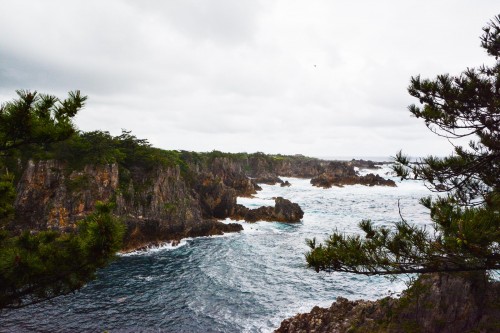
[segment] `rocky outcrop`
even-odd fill
[[[373,161],[369,160],[357,159],[359,160],[353,159],[352,160],[348,162],[348,164],[354,167],[356,167],[360,169],[380,169],[380,167],[376,165],[378,164],[387,164],[388,162],[377,163],[377,164]]]
[[[256,209],[252,209],[239,205],[236,214],[232,216],[235,219],[243,219],[248,222],[264,221],[281,222],[300,222],[303,217],[304,213],[299,205],[281,197],[277,197],[275,200],[275,207],[263,206]]]
[[[314,186],[325,188],[331,188],[332,186],[336,186],[341,187],[345,185],[352,185],[359,184],[367,186],[385,186],[396,187],[396,183],[390,179],[386,179],[380,176],[371,173],[367,175],[361,176],[355,175],[339,175],[327,173],[324,173],[320,175],[311,179],[310,183]]]
[[[95,203],[99,201],[116,203],[114,213],[123,220],[127,227],[124,243],[124,249],[132,249],[163,241],[178,240],[185,237],[207,236],[243,230],[240,224],[227,225],[214,219],[227,217],[235,212],[237,191],[225,185],[221,179],[210,175],[203,175],[198,190],[191,188],[182,176],[178,166],[156,168],[152,170],[141,168],[131,168],[127,170],[120,170],[116,164],[97,166],[86,166],[81,170],[68,171],[63,163],[56,161],[29,161],[17,186],[17,197],[15,202],[16,218],[10,229],[27,230],[50,230],[70,231],[76,229],[76,222],[93,212]]]
[[[204,218],[209,218],[213,217],[218,218],[225,218],[233,215],[235,212],[238,193],[235,189],[227,186],[221,178],[217,177],[210,173],[199,175],[198,180],[193,187],[198,196],[202,212]]]
[[[284,183],[284,182],[282,179],[275,175],[267,173],[268,174],[262,175],[261,175],[258,177],[253,179],[254,182],[260,184],[264,184],[271,185],[280,184],[280,185]]]
[[[489,282],[483,274],[473,273],[462,273],[460,274],[438,274],[424,275],[408,290],[399,299],[387,298],[377,301],[350,301],[341,297],[328,308],[314,307],[310,313],[299,314],[289,319],[284,320],[276,331],[281,333],[288,332],[333,332],[337,333],[358,332],[420,332],[425,333],[485,332],[500,332],[500,282]]]
[[[34,162],[30,159],[17,186],[17,196],[15,201],[16,221],[11,227],[17,229],[43,230],[47,229],[68,230],[74,229],[76,221],[81,219],[92,212],[97,201],[109,201],[114,195],[118,187],[118,166],[114,164],[99,166],[86,166],[83,170],[67,173],[63,164],[54,160]]]

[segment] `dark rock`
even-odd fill
[[[324,173],[320,175],[311,179],[311,184],[318,187],[329,188],[333,186],[341,187],[345,185],[352,185],[359,184],[369,186],[385,186],[396,187],[396,183],[392,180],[383,178],[383,177],[371,173],[367,175],[363,176],[353,175],[342,176],[328,173]]]
[[[325,173],[311,179],[310,183],[314,186],[325,188],[329,188],[333,186],[332,185],[336,183],[335,181],[335,177],[329,175]]]
[[[283,182],[283,184],[282,182],[280,186],[283,187],[290,187],[291,185],[291,183],[287,180]]]
[[[280,197],[275,198],[274,217],[276,221],[285,222],[299,222],[303,217],[304,213],[300,207],[297,203],[293,203],[289,200]]]
[[[234,214],[236,206],[237,196],[237,191],[234,189],[225,185],[221,178],[215,177],[211,174],[204,174],[199,177],[199,179],[196,186],[195,184],[195,190],[198,195],[199,200],[202,210],[203,218],[225,218]]]
[[[242,224],[235,223],[231,223],[227,224],[217,221],[211,220],[213,221],[204,221],[204,223],[200,224],[188,229],[184,233],[184,237],[193,237],[208,236],[221,235],[228,232],[238,232],[243,230]]]
[[[275,200],[275,207],[264,206],[254,209],[249,209],[239,204],[236,210],[236,214],[231,218],[238,219],[243,219],[248,222],[264,221],[279,222],[300,222],[304,214],[299,205],[281,197],[277,197]]]
[[[282,179],[281,179],[277,176],[269,174],[262,176],[252,179],[258,184],[262,184],[273,185],[280,184],[282,185],[284,183]]]
[[[377,175],[370,173],[370,174],[363,176],[360,177],[360,184],[370,186],[383,186],[396,187],[396,183],[392,180],[383,178],[377,174]]]

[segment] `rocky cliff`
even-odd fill
[[[182,164],[151,164],[129,163],[125,168],[116,163],[106,164],[91,164],[78,168],[70,168],[67,163],[54,160],[28,161],[17,184],[17,197],[15,202],[16,218],[10,228],[22,230],[43,230],[50,229],[70,231],[76,228],[76,222],[92,212],[97,201],[115,202],[115,212],[126,224],[125,249],[139,248],[149,244],[189,237],[211,235],[243,230],[240,224],[224,224],[216,220],[229,217],[253,222],[257,220],[291,222],[299,222],[304,215],[299,206],[283,198],[276,198],[275,207],[263,207],[251,210],[237,204],[237,196],[250,196],[260,189],[259,182],[289,186],[278,176],[299,177],[307,178],[324,175],[332,175],[338,179],[349,179],[350,183],[356,183],[356,173],[351,162],[332,162],[302,157],[270,157],[261,153],[239,158],[225,156],[195,160],[192,153]]]
[[[133,249],[157,242],[175,240],[186,237],[203,236],[243,230],[240,224],[225,224],[218,222],[213,218],[225,218],[231,214],[229,201],[236,205],[236,190],[226,187],[220,181],[213,181],[209,184],[202,183],[199,193],[189,185],[181,175],[179,166],[163,167],[146,170],[139,168],[123,170],[121,175],[118,165],[85,166],[82,170],[68,170],[63,162],[51,161],[29,161],[17,186],[17,197],[15,203],[16,219],[10,227],[14,229],[44,230],[48,229],[68,231],[76,228],[76,222],[92,212],[97,201],[116,203],[115,212],[127,224],[127,233],[125,237],[125,249]]]
[[[376,301],[350,301],[341,297],[328,308],[314,307],[311,312],[297,315],[292,318],[284,320],[276,331],[280,333],[307,332],[353,333],[358,332],[399,332],[444,333],[467,332],[500,332],[500,282],[492,282],[487,280],[483,274],[473,273],[463,273],[459,274],[432,274],[423,276],[398,299],[388,298]]]

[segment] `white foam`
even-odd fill
[[[163,251],[169,251],[177,249],[186,245],[187,245],[188,238],[184,239],[182,239],[178,244],[174,245],[170,242],[166,242],[159,245],[152,245],[140,250],[135,250],[130,252],[122,253],[118,253],[118,256],[124,256],[122,257],[133,256],[142,255],[155,253]]]

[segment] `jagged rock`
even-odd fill
[[[310,313],[299,314],[282,322],[280,327],[275,332],[283,333],[304,332],[333,332],[337,333],[358,332],[415,332],[438,333],[473,332],[500,332],[500,302],[500,282],[488,282],[484,274],[472,273],[446,274],[442,273],[425,275],[421,277],[418,284],[403,293],[400,299],[386,298],[376,301],[366,301],[362,300],[352,301],[339,297],[330,308],[324,308],[314,307]]]
[[[281,197],[277,197],[275,200],[275,207],[263,206],[256,209],[250,209],[240,205],[237,206],[236,214],[231,217],[235,219],[243,219],[248,222],[264,221],[281,222],[300,222],[304,214],[299,205]]]
[[[256,193],[256,191],[262,189],[254,181],[245,175],[242,163],[228,158],[216,157],[209,166],[207,173],[209,173],[215,177],[221,179],[226,186],[234,189],[238,196],[249,197]]]
[[[334,176],[331,176],[325,173],[322,173],[322,174],[318,176],[311,179],[310,183],[314,186],[325,188],[330,188],[335,182]]]
[[[374,162],[370,160],[365,160],[361,159],[357,160],[356,159],[352,159],[352,160],[348,162],[348,164],[354,167],[357,167],[361,169],[379,169],[381,168],[374,163],[376,162]],[[388,162],[383,162],[385,163],[376,163],[378,164],[384,164]]]
[[[109,201],[118,187],[118,166],[114,164],[99,166],[85,166],[84,170],[67,172],[64,164],[53,160],[35,162],[30,160],[27,164],[20,180],[17,184],[15,204],[16,218],[11,227],[23,229],[40,230],[50,229],[68,231],[75,228],[75,222],[81,219],[93,211],[96,201]]]
[[[371,186],[375,186],[375,185],[379,186],[383,186],[396,187],[396,183],[392,180],[390,179],[386,179],[382,177],[377,174],[377,175],[371,173],[360,177],[361,178],[359,183],[363,185]]]
[[[293,203],[289,200],[280,197],[275,198],[274,217],[277,221],[284,222],[300,222],[304,214],[304,213],[300,207],[297,203]]]
[[[234,214],[236,206],[237,196],[236,190],[225,185],[222,179],[215,177],[211,174],[203,174],[199,179],[195,186],[195,190],[198,195],[204,219],[213,217],[218,218],[225,218]]]

